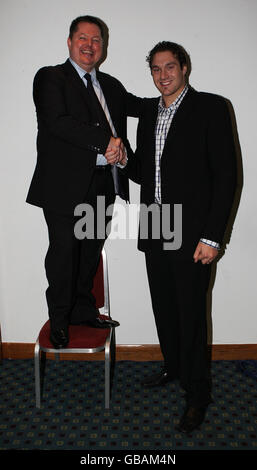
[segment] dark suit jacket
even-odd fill
[[[111,136],[111,131],[95,122],[89,103],[89,98],[87,89],[68,59],[64,64],[42,68],[36,74],[33,87],[33,95],[36,108],[38,124],[37,151],[37,162],[26,202],[48,209],[63,213],[73,213],[76,205],[84,201],[88,190],[96,163],[96,159],[98,152],[104,154]],[[126,91],[119,81],[105,73],[97,72],[97,76],[104,94],[117,134],[124,142],[129,148],[126,135]],[[119,176],[120,196],[127,201],[129,197],[129,189],[127,176],[118,169]]]
[[[185,97],[179,107],[173,119],[166,141],[161,160],[161,185],[162,203],[167,204],[183,204],[183,240],[181,250],[188,247],[191,251],[195,248],[201,237],[218,242],[222,241],[234,196],[236,181],[236,162],[234,142],[229,112],[225,99],[219,96],[195,91],[190,87]],[[144,104],[138,127],[137,140],[137,148],[134,159],[130,159],[127,171],[131,179],[141,184],[141,203],[148,206],[154,202],[155,182],[155,127],[157,118],[159,98],[144,99]],[[138,247],[144,251],[153,247],[155,242],[151,240],[139,240]],[[173,213],[171,209],[171,219],[173,222]]]

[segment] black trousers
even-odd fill
[[[114,185],[110,169],[96,169],[85,202],[91,206],[94,214],[94,232],[95,238],[91,239],[87,238],[79,239],[74,234],[74,225],[81,217],[60,214],[44,209],[44,215],[47,223],[49,236],[49,246],[45,260],[45,266],[48,283],[46,294],[49,316],[52,328],[62,328],[70,324],[80,324],[96,317],[98,313],[95,304],[95,299],[91,292],[93,285],[93,281],[98,265],[101,253],[106,237],[97,240],[96,225],[97,219],[102,218],[101,223],[104,229],[111,220],[111,216],[106,216],[102,212],[97,214],[97,196],[105,196],[105,204],[106,208],[115,201]]]
[[[208,366],[206,310],[206,297],[210,276],[210,266],[193,262],[193,252],[185,253],[166,251],[156,249],[145,252],[148,278],[154,315],[159,339],[166,369],[173,378],[179,378],[181,385],[186,392],[186,400],[189,405],[204,406],[211,402]]]

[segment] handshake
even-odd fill
[[[124,145],[121,139],[122,138],[117,138],[111,137],[108,146],[106,150],[105,157],[108,163],[109,164],[113,165],[119,163],[122,165],[125,165],[127,161],[127,153]]]

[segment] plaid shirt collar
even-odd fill
[[[186,85],[182,91],[173,103],[167,108],[165,107],[162,96],[160,98],[158,105],[158,111],[161,112],[166,112],[168,113],[173,111],[178,108],[178,107],[186,94],[188,90],[188,85]]]

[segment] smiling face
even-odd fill
[[[161,52],[157,52],[152,59],[151,70],[152,75],[155,85],[161,93],[164,102],[166,107],[170,106],[173,102],[179,95],[185,86],[186,82],[185,77],[187,70],[187,66],[185,65],[181,67],[179,62],[176,58],[171,51],[165,51]]]
[[[97,62],[101,59],[103,47],[103,42],[100,29],[96,24],[84,22],[79,22],[77,30],[73,34],[72,38],[69,37],[67,42],[71,59],[87,72],[90,72],[95,66]]]

